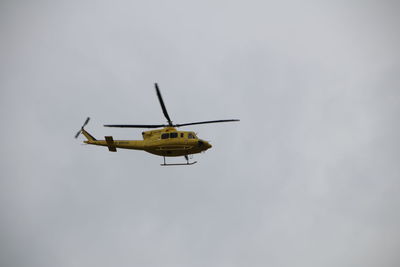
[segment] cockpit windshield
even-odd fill
[[[188,134],[188,139],[197,139],[197,136],[194,134],[196,133],[190,132]]]

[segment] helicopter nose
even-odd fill
[[[211,144],[210,145],[207,141],[201,140],[198,141],[198,146],[201,147],[206,147],[204,148],[208,149],[212,147]]]

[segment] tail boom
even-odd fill
[[[102,146],[107,146],[109,150],[109,151],[116,152],[117,148],[124,149],[143,150],[145,149],[144,142],[140,140],[113,140],[111,136],[107,136],[106,135],[105,140],[91,140],[83,141],[87,144]]]

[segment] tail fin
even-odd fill
[[[82,128],[81,133],[82,131],[82,134],[86,137],[88,141],[96,141],[96,139],[90,134],[85,130]]]

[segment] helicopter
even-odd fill
[[[171,120],[166,108],[159,88],[157,83],[154,84],[159,102],[164,115],[167,120],[168,124],[154,124],[150,125],[136,124],[112,124],[102,125],[106,127],[133,128],[163,128],[141,132],[142,134],[143,140],[114,140],[112,136],[105,136],[105,140],[98,140],[83,128],[88,124],[90,117],[87,118],[81,128],[74,137],[77,138],[81,133],[86,137],[85,144],[101,146],[107,146],[110,152],[116,152],[117,148],[124,149],[142,150],[155,155],[163,156],[164,160],[161,166],[192,165],[198,162],[197,161],[189,162],[189,155],[196,154],[210,149],[213,146],[208,142],[202,139],[198,138],[196,134],[192,131],[178,131],[176,128],[185,126],[203,124],[241,121],[236,119],[217,120],[175,124]],[[186,163],[178,163],[170,164],[166,163],[166,157],[178,157],[182,156],[186,159]]]

